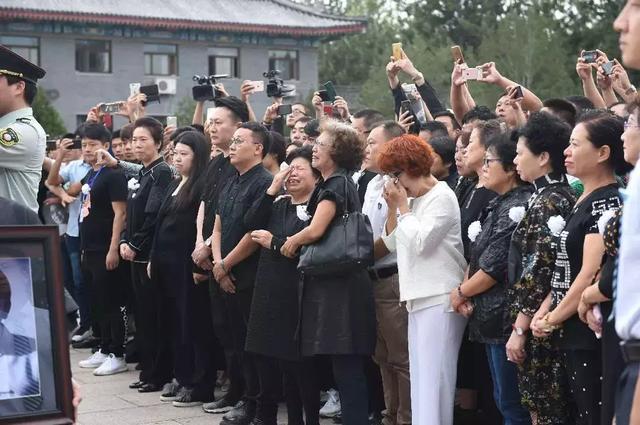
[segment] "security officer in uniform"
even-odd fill
[[[0,44],[0,196],[20,203],[37,212],[38,208],[37,195],[45,155],[46,137],[45,131],[33,116],[31,105],[35,98],[37,92],[36,81],[45,76],[45,71]]]

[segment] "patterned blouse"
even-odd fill
[[[509,251],[509,280],[510,286],[508,294],[512,324],[520,312],[532,318],[549,292],[556,255],[555,238],[548,225],[549,219],[555,216],[559,216],[565,219],[570,213],[576,201],[575,192],[568,183],[564,175],[554,178],[549,175],[537,179],[534,183],[536,191],[529,201],[527,212],[514,231]]]

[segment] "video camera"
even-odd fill
[[[266,93],[268,97],[284,97],[285,95],[294,91],[296,87],[285,85],[283,79],[278,76],[282,73],[278,70],[270,70],[263,73],[263,76],[268,79],[266,87]]]
[[[198,84],[192,88],[192,95],[194,100],[199,101],[212,101],[222,96],[222,93],[214,87],[218,79],[229,78],[229,74],[219,74],[215,75],[203,76],[194,75],[192,79]]]

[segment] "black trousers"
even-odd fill
[[[601,414],[601,398],[602,370],[601,349],[593,350],[561,350],[562,355],[571,394],[576,406],[576,425],[593,425],[600,424]]]
[[[314,366],[314,359],[308,358],[301,361],[287,361],[261,355],[253,354],[259,379],[260,391],[258,396],[256,417],[262,420],[265,425],[275,425],[279,400],[282,386],[284,389],[288,418],[287,425],[318,425],[320,404],[318,395],[320,391]]]
[[[106,270],[106,252],[92,251],[83,251],[82,264],[83,281],[90,287],[92,306],[93,323],[97,324],[100,330],[100,348],[103,354],[113,354],[117,357],[122,357],[124,353],[124,346],[126,338],[126,329],[125,325],[126,315],[126,307],[125,290],[122,278],[122,273],[120,268],[110,271]]]
[[[351,354],[353,355],[330,355],[334,377],[336,381],[340,395],[341,408],[342,414],[342,420],[345,425],[369,425],[368,414],[368,398],[367,381],[365,371],[365,366],[366,356]]]
[[[628,363],[620,378],[616,394],[616,425],[630,425],[630,417],[635,391],[640,369],[640,362],[635,362],[631,363]]]
[[[172,378],[173,362],[172,349],[170,345],[170,341],[162,337],[163,333],[167,332],[167,326],[170,326],[162,316],[162,295],[157,286],[153,285],[147,274],[147,263],[132,263],[131,268],[131,277],[135,298],[136,324],[136,343],[140,356],[141,370],[139,380],[151,384],[160,385],[170,382]]]

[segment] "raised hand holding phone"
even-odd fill
[[[495,84],[499,83],[502,78],[502,76],[499,72],[494,62],[486,63],[479,67],[482,69],[482,74],[478,80],[479,81],[490,84]]]

